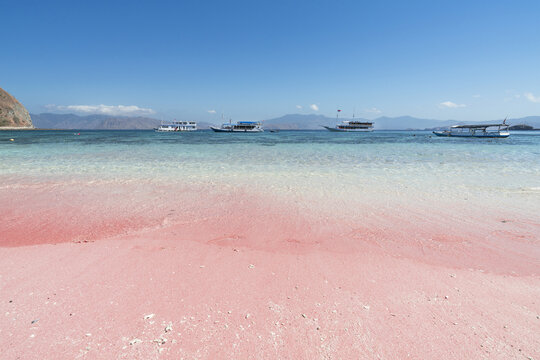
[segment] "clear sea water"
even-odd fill
[[[282,195],[326,199],[337,197],[345,198],[360,193],[367,199],[401,199],[405,201],[450,199],[457,196],[476,197],[480,201],[510,196],[514,202],[527,202],[530,209],[540,208],[540,132],[514,132],[508,139],[481,139],[441,138],[424,131],[377,131],[370,133],[335,133],[324,131],[282,131],[275,133],[267,132],[260,134],[232,134],[203,131],[188,133],[156,133],[152,131],[79,131],[38,131],[2,131],[0,135],[0,187],[13,186],[21,182],[110,181],[118,182],[141,181],[152,183],[205,183],[220,187],[242,185],[260,191],[274,191]]]

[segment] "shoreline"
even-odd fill
[[[20,130],[42,130],[32,127],[0,127],[0,131],[3,130],[7,131]]]

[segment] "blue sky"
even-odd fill
[[[0,71],[0,86],[14,95],[32,112],[55,112],[145,114],[155,117],[216,121],[221,113],[236,120],[262,120],[290,113],[316,113],[333,116],[339,107],[347,117],[355,110],[357,116],[369,117],[408,115],[440,119],[485,120],[540,114],[540,1],[201,1],[95,1],[11,1],[2,3]]]

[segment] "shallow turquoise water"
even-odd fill
[[[77,136],[71,131],[20,131],[0,133],[0,152],[4,174],[37,170],[41,171],[57,167],[69,172],[87,168],[100,169],[104,165],[115,165],[125,169],[143,167],[167,169],[179,164],[199,164],[204,167],[214,164],[235,165],[240,167],[257,166],[275,166],[292,169],[307,166],[324,171],[326,167],[336,168],[363,165],[371,166],[404,165],[414,163],[454,164],[467,167],[472,163],[488,165],[496,163],[504,166],[533,169],[540,165],[540,132],[515,134],[507,139],[470,139],[438,138],[427,132],[379,132],[355,134],[348,133],[342,134],[320,131],[284,131],[277,133],[249,134],[220,134],[207,131],[167,134],[148,131],[86,131]],[[132,175],[146,176],[138,172]],[[15,138],[11,143],[8,138]]]
[[[540,222],[540,132],[513,133],[508,139],[487,139],[439,138],[428,132],[383,131],[370,133],[335,133],[323,131],[286,131],[258,134],[223,134],[206,131],[167,134],[150,131],[85,131],[75,136],[73,131],[12,131],[0,133],[0,189],[7,197],[11,188],[24,192],[26,187],[55,193],[74,186],[86,192],[92,186],[108,189],[143,187],[147,191],[166,189],[160,196],[176,189],[186,189],[183,185],[194,185],[205,192],[217,194],[241,194],[247,192],[275,199],[286,209],[307,213],[313,211],[330,216],[363,217],[378,211],[385,213],[407,209],[408,217],[414,212],[420,220],[436,213],[441,217],[491,214],[490,217],[517,216]]]
[[[78,137],[73,131],[11,131],[0,133],[1,181],[13,184],[20,180],[29,181],[52,181],[69,179],[127,181],[134,180],[175,182],[180,181],[251,184],[255,187],[302,191],[325,195],[343,193],[345,188],[356,190],[366,189],[375,194],[407,195],[399,192],[405,188],[414,193],[468,191],[538,191],[540,187],[540,132],[513,133],[508,139],[469,139],[439,138],[428,132],[382,131],[370,133],[335,133],[323,131],[282,131],[277,133],[249,134],[224,134],[202,131],[191,133],[156,133],[152,131],[82,131]]]

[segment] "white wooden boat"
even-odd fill
[[[178,132],[191,131],[195,131],[197,130],[197,126],[196,122],[190,121],[173,121],[172,123],[168,124],[162,124],[157,128],[153,129],[157,132]]]
[[[229,132],[252,133],[258,133],[264,131],[260,122],[248,121],[241,121],[234,124],[230,123],[225,123],[220,126],[222,127],[211,127],[212,130],[216,132]]]
[[[354,111],[352,120],[345,120],[337,124],[334,127],[324,126],[323,127],[330,131],[337,132],[369,132],[373,131],[373,122],[363,121],[354,119]],[[338,121],[341,110],[337,110],[336,119],[336,123]]]
[[[346,120],[338,124],[334,127],[322,126],[330,131],[339,132],[369,132],[373,131],[373,124],[374,123],[370,122],[351,120],[350,121]]]

